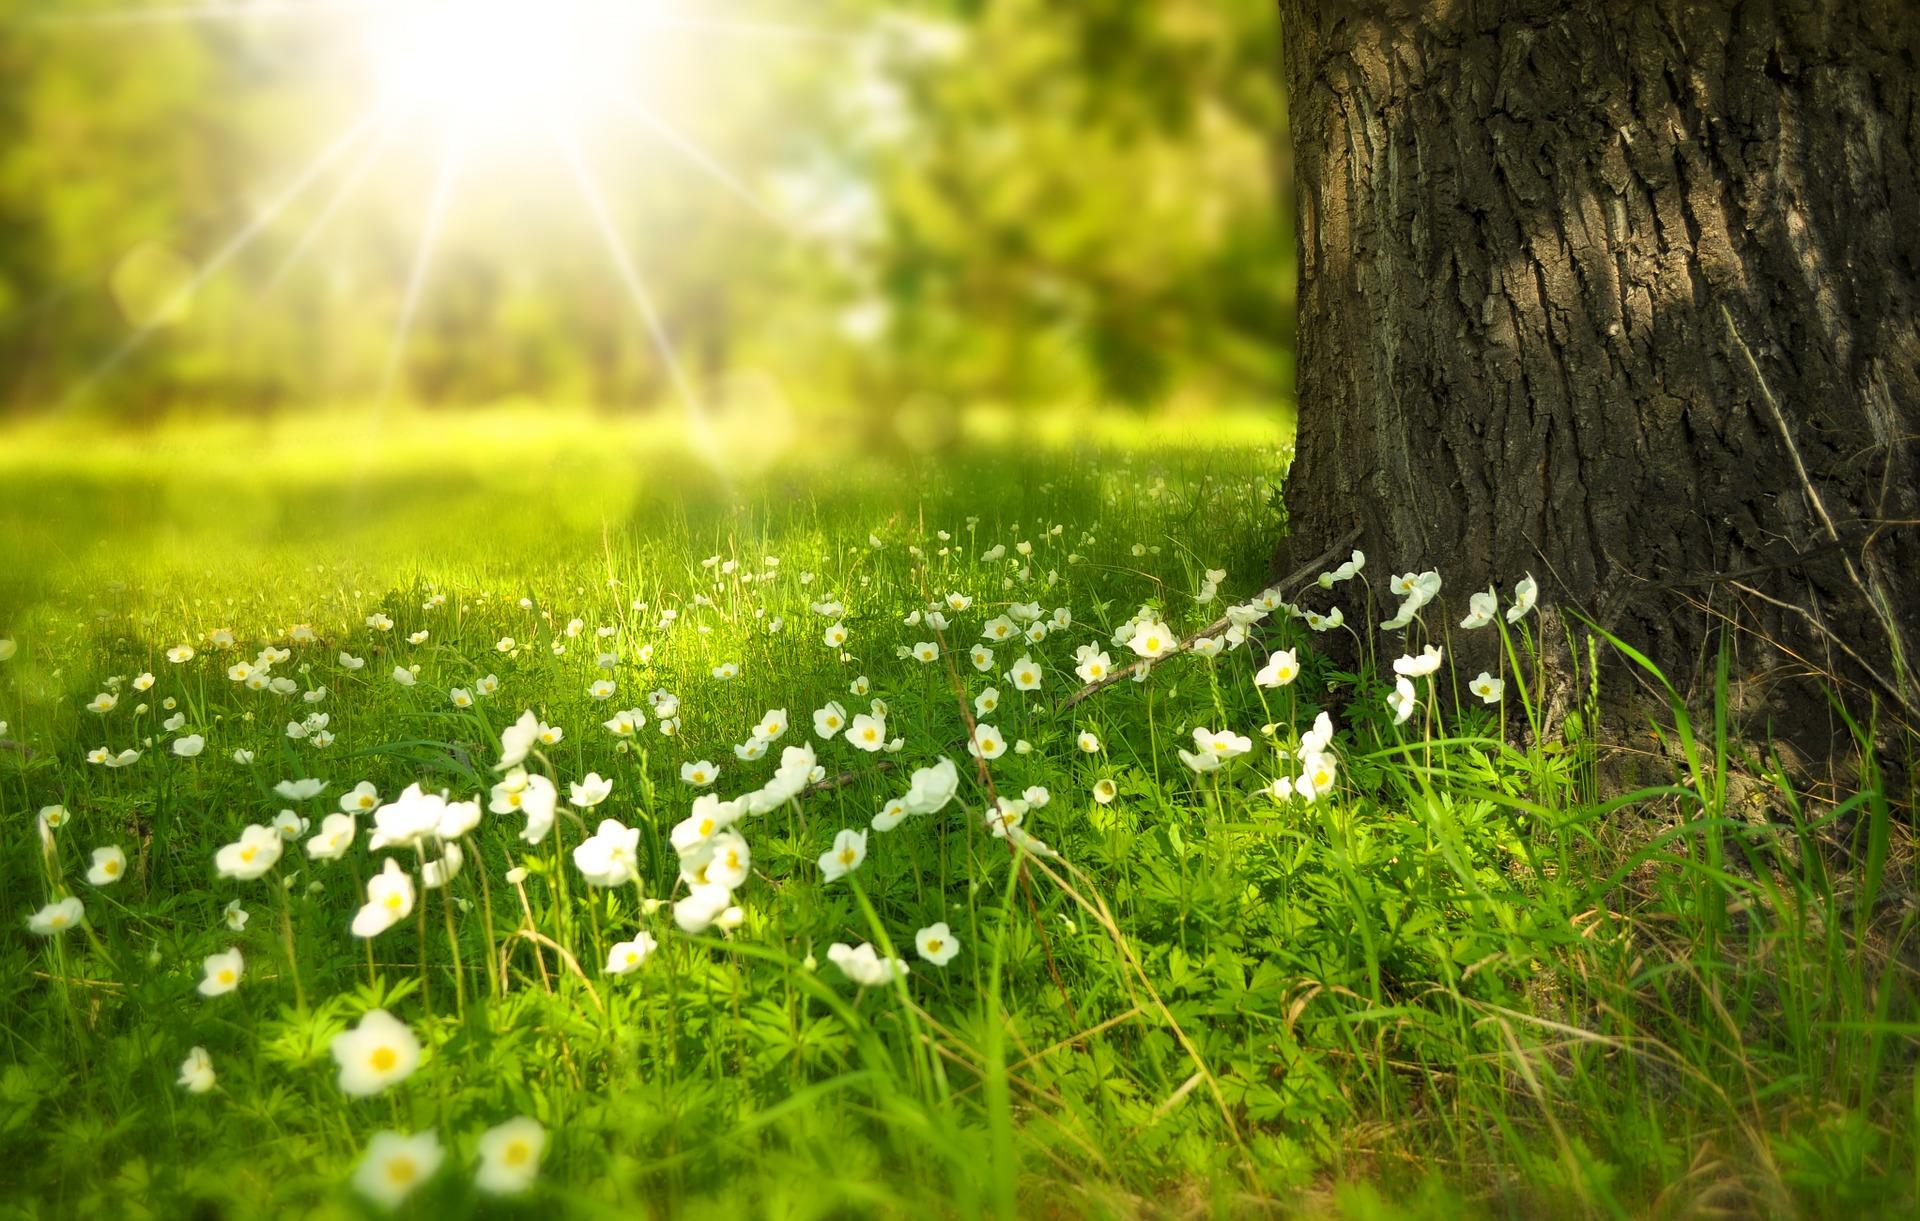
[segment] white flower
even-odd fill
[[[845,645],[849,637],[848,630],[842,622],[836,621],[826,629],[823,635],[823,642],[829,647],[837,649]]]
[[[999,616],[985,623],[982,627],[983,638],[995,642],[1005,641],[1018,634],[1019,630],[1009,616]]]
[[[604,972],[609,975],[624,975],[638,968],[657,946],[657,940],[650,934],[643,931],[630,940],[617,943],[611,947]]]
[[[618,712],[611,718],[603,722],[603,726],[618,738],[630,738],[647,723],[646,715],[638,709],[629,709]]]
[[[489,795],[489,809],[496,813],[521,812],[527,817],[527,826],[521,831],[521,838],[527,843],[536,845],[542,842],[552,828],[558,804],[558,793],[554,784],[543,775],[529,773],[516,767],[495,785]]]
[[[70,896],[44,906],[29,917],[28,924],[30,931],[41,936],[52,936],[79,924],[84,915],[83,904],[78,897]]]
[[[1111,804],[1117,797],[1117,786],[1113,780],[1108,778],[1104,778],[1094,783],[1092,795],[1096,803],[1103,805]]]
[[[756,738],[745,743],[734,745],[733,751],[738,759],[744,762],[756,761],[764,756],[767,750],[767,743]]]
[[[1396,679],[1395,690],[1386,697],[1389,708],[1393,713],[1395,725],[1405,723],[1411,716],[1418,702],[1411,680],[1404,676]]]
[[[730,892],[743,886],[750,875],[751,853],[747,841],[737,830],[727,829],[712,837],[708,845],[708,858],[703,867],[705,884],[721,886]]]
[[[1459,623],[1462,629],[1472,630],[1484,627],[1491,623],[1497,611],[1497,595],[1492,588],[1485,591],[1473,593],[1470,598],[1470,613]]]
[[[717,681],[729,681],[737,677],[740,672],[740,667],[737,663],[727,662],[714,667],[711,672],[711,676]]]
[[[374,630],[385,632],[393,628],[394,622],[391,618],[383,613],[375,613],[365,619],[366,626]]]
[[[387,1210],[395,1209],[421,1184],[437,1171],[444,1154],[436,1134],[429,1130],[408,1136],[390,1131],[381,1131],[374,1134],[352,1178],[354,1189]]]
[[[517,1194],[526,1190],[537,1178],[547,1138],[544,1128],[533,1118],[519,1117],[490,1128],[479,1138],[478,1147],[481,1163],[476,1174],[476,1185],[484,1192],[499,1195]],[[648,937],[649,949],[653,938]]]
[[[367,1012],[356,1027],[336,1035],[330,1043],[330,1052],[339,1066],[338,1088],[350,1097],[372,1096],[407,1078],[419,1064],[421,1045],[409,1027],[384,1009],[375,1009]]]
[[[1364,553],[1356,549],[1349,560],[1330,572],[1322,573],[1317,580],[1322,589],[1330,589],[1336,583],[1351,579],[1364,567],[1365,561]]]
[[[177,1084],[191,1094],[204,1094],[211,1091],[214,1086],[216,1079],[210,1056],[204,1047],[194,1045],[180,1067]]]
[[[474,701],[471,691],[465,688],[456,687],[449,690],[448,697],[453,706],[464,709],[472,706]]]
[[[1014,663],[1008,674],[1008,678],[1018,690],[1027,691],[1040,689],[1042,682],[1041,669],[1034,663],[1030,655],[1024,655]]]
[[[1521,579],[1516,585],[1514,591],[1514,603],[1506,611],[1506,618],[1509,624],[1516,622],[1535,608],[1539,587],[1530,574]]]
[[[1318,714],[1312,727],[1301,737],[1301,750],[1303,754],[1324,753],[1329,750],[1334,732],[1330,716],[1327,712],[1323,711]]]
[[[955,796],[959,782],[958,771],[952,760],[943,757],[934,766],[916,769],[912,774],[908,791],[902,802],[907,813],[922,815],[933,814],[944,808]]]
[[[905,976],[909,971],[908,965],[897,958],[879,958],[871,943],[853,947],[836,942],[829,948],[827,956],[849,979],[863,987],[883,986],[896,978]]]
[[[1486,704],[1492,705],[1500,702],[1504,691],[1504,680],[1491,676],[1487,671],[1482,671],[1469,684],[1469,690]]]
[[[600,804],[610,795],[613,785],[612,780],[602,778],[595,772],[590,772],[584,779],[569,786],[569,799],[572,805],[583,809],[595,807]]]
[[[1337,777],[1337,764],[1333,756],[1318,752],[1306,754],[1302,761],[1302,773],[1292,782],[1293,793],[1309,803],[1319,796],[1331,791]],[[1276,796],[1283,796],[1277,782],[1275,790]]]
[[[1221,756],[1204,751],[1190,752],[1183,749],[1177,752],[1183,763],[1196,773],[1206,773],[1218,770],[1223,766],[1224,760]]]
[[[464,853],[458,842],[445,842],[442,859],[423,862],[421,880],[424,888],[429,890],[442,888],[459,875],[464,863]]]
[[[244,972],[244,962],[241,952],[236,948],[230,948],[223,953],[209,956],[203,960],[204,977],[197,987],[201,995],[208,997],[223,995],[236,989]]]
[[[113,709],[118,704],[118,698],[114,693],[104,691],[99,693],[85,706],[87,710],[98,715],[103,715]]]
[[[206,746],[205,738],[201,735],[194,734],[183,736],[175,740],[171,745],[172,753],[181,758],[192,758],[201,754]]]
[[[242,766],[251,765],[254,761],[254,752],[247,749],[242,748],[234,750],[232,758],[235,763]]]
[[[872,830],[883,833],[892,831],[907,817],[909,812],[905,801],[899,797],[888,801],[879,812],[875,814],[870,823]]]
[[[515,723],[503,730],[501,737],[501,756],[494,770],[503,772],[521,765],[539,737],[541,728],[540,721],[531,710],[526,710]]]
[[[1092,754],[1101,751],[1101,742],[1097,734],[1090,730],[1079,732],[1076,739],[1076,747],[1084,753]]]
[[[944,966],[959,952],[959,946],[946,922],[939,922],[921,929],[916,933],[915,944],[920,957],[937,966]]]
[[[232,932],[243,932],[250,919],[250,914],[244,908],[239,899],[230,900],[223,910],[223,918],[226,925]]]
[[[693,886],[687,896],[676,902],[673,911],[675,923],[683,932],[694,935],[707,930],[731,905],[731,895],[726,887],[710,884]]]
[[[106,886],[118,881],[125,875],[126,858],[123,850],[117,846],[106,846],[95,849],[92,854],[92,864],[86,875],[87,881],[96,886]]]
[[[816,735],[823,740],[830,740],[839,734],[846,726],[846,709],[837,701],[831,701],[826,705],[813,713],[813,722]]]
[[[257,879],[265,874],[280,858],[284,842],[282,837],[273,827],[254,824],[244,829],[239,840],[220,848],[215,855],[216,870],[219,876],[244,881]]]
[[[334,813],[326,816],[322,821],[320,832],[307,841],[306,849],[310,858],[316,860],[336,860],[343,857],[354,839],[356,825],[351,815],[343,813]]]
[[[381,804],[377,789],[371,781],[361,781],[351,790],[341,796],[339,800],[339,807],[342,812],[352,814],[377,810]]]
[[[886,725],[884,717],[859,713],[854,719],[845,736],[847,741],[855,747],[868,752],[877,752],[886,745]]]
[[[616,820],[608,819],[600,824],[594,835],[577,846],[573,852],[574,863],[589,885],[603,887],[621,886],[634,880],[637,875],[637,850],[639,829],[626,827]]]
[[[275,793],[288,801],[300,801],[309,800],[319,795],[326,788],[326,782],[315,777],[291,780],[282,780],[275,785]]]
[[[425,793],[417,782],[408,786],[394,801],[381,805],[373,815],[373,828],[368,841],[369,851],[377,851],[392,846],[419,848],[425,839],[437,833],[448,804],[445,795]]]
[[[1426,677],[1435,673],[1441,664],[1443,657],[1443,651],[1439,646],[1427,645],[1420,654],[1403,656],[1395,660],[1392,667],[1396,674],[1408,678]]]
[[[703,788],[715,782],[720,774],[720,769],[710,761],[704,759],[684,764],[679,771],[682,781],[696,788]]]
[[[818,863],[825,881],[831,882],[858,868],[866,857],[867,832],[843,828],[836,836],[831,849],[819,857]]]
[[[1255,676],[1256,685],[1267,688],[1277,688],[1287,686],[1298,677],[1300,670],[1296,653],[1292,650],[1281,650],[1271,654],[1266,664]]]
[[[983,717],[992,713],[997,709],[999,698],[999,693],[996,687],[988,686],[974,700],[975,717]]]
[[[783,708],[768,710],[751,731],[754,739],[764,744],[774,742],[784,735],[789,725],[787,710]]]
[[[1146,659],[1160,658],[1171,652],[1178,642],[1171,630],[1163,623],[1151,618],[1138,623],[1125,643],[1139,656]]]
[[[1226,729],[1215,732],[1197,726],[1192,732],[1196,750],[1219,757],[1224,760],[1246,755],[1252,748],[1251,738]]]
[[[979,759],[990,760],[999,758],[1006,752],[1007,744],[1004,738],[994,726],[984,723],[977,723],[968,744],[969,753]]]
[[[404,687],[413,687],[417,681],[417,677],[413,671],[404,666],[396,665],[392,673],[392,677],[395,682]]]
[[[589,688],[588,693],[594,700],[601,701],[609,699],[616,693],[617,687],[613,680],[601,679],[592,683]]]
[[[351,924],[352,935],[363,938],[371,938],[392,927],[411,913],[416,898],[412,877],[391,857],[385,859],[383,871],[367,882],[368,901],[357,912]]]
[[[1101,681],[1110,674],[1112,667],[1111,659],[1106,652],[1090,648],[1081,657],[1075,672],[1086,684]]]

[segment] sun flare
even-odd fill
[[[598,0],[422,0],[378,8],[366,17],[366,43],[381,105],[398,114],[415,116],[466,144],[476,145],[562,130],[578,131],[644,73],[648,42],[637,7]]]

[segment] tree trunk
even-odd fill
[[[1283,557],[1312,555],[1359,522],[1377,589],[1382,570],[1439,569],[1447,589],[1424,618],[1436,636],[1462,617],[1469,592],[1535,575],[1542,605],[1586,615],[1650,655],[1682,689],[1705,673],[1727,626],[1745,709],[1782,732],[1806,705],[1793,680],[1834,674],[1845,690],[1920,721],[1913,666],[1920,641],[1920,454],[1920,15],[1904,0],[1281,0],[1299,208],[1299,443],[1285,493],[1293,526]],[[1450,632],[1457,649],[1485,651],[1489,633]],[[1815,696],[1810,709],[1827,729],[1827,703]]]

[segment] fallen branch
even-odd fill
[[[895,770],[900,766],[892,760],[883,760],[869,768],[848,770],[811,784],[801,791],[800,796],[808,796],[833,791],[853,783],[857,780]]]
[[[1228,616],[1222,617],[1182,640],[1167,653],[1156,659],[1143,659],[1116,671],[1075,691],[1060,704],[1059,710],[1064,711],[1103,689],[1125,680],[1168,658],[1190,650],[1199,641],[1217,636],[1228,630],[1232,622]],[[1362,527],[1356,526],[1316,557],[1268,587],[1286,592],[1288,586],[1303,585],[1326,569],[1362,535]]]

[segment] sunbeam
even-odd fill
[[[67,395],[69,403],[84,397],[92,388],[138,350],[159,330],[162,320],[175,314],[193,295],[241,253],[342,156],[369,133],[382,116],[382,109],[376,107],[321,151],[287,186],[274,196],[256,215],[223,243],[205,263],[152,314],[153,320],[141,325]]]
[[[652,298],[641,279],[626,244],[612,220],[599,187],[575,139],[569,133],[556,132],[556,138],[623,283],[639,311],[671,381],[686,408],[693,438],[704,454],[715,457],[712,432],[704,405],[686,374]]]
[[[290,249],[262,289],[261,297],[271,296],[283,281],[310,251],[324,230],[349,199],[355,195],[382,154],[386,151],[399,126],[397,119],[385,125],[350,168],[319,213],[308,226],[294,247]]]
[[[449,141],[444,148],[426,213],[417,250],[409,275],[402,306],[376,398],[376,408],[383,407],[389,397],[400,374],[408,341],[416,319],[426,279],[458,173],[462,150],[457,143]]]
[[[784,231],[790,231],[789,221],[774,210],[733,173],[670,123],[629,94],[614,94],[609,96],[608,101],[649,129],[655,136],[722,185],[727,191],[757,214]]]
[[[60,27],[106,27],[182,23],[244,21],[261,18],[334,19],[345,15],[366,13],[389,6],[374,0],[261,0],[255,3],[219,2],[99,11],[37,14],[25,20],[25,24]]]

